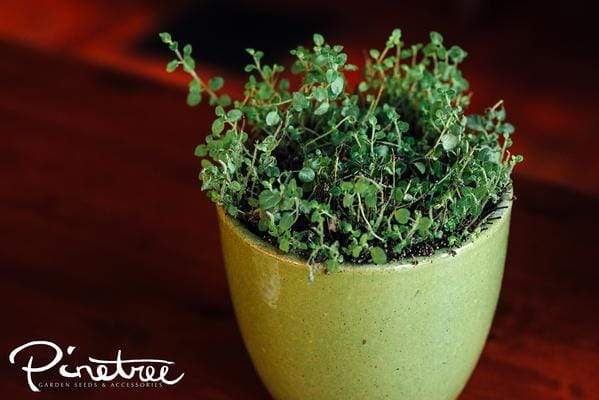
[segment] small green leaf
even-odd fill
[[[395,45],[399,45],[401,41],[401,37],[402,33],[400,29],[397,28],[393,30],[391,35],[389,39],[390,43]]]
[[[437,32],[433,31],[431,32],[430,33],[430,37],[431,43],[435,44],[436,45],[441,45],[443,42],[443,38],[441,34]]]
[[[455,46],[455,45],[450,48],[448,52],[448,56],[455,62],[457,63],[461,62],[466,58],[467,54],[464,50],[459,47],[460,46]]]
[[[452,134],[444,134],[441,138],[441,142],[444,149],[444,150],[449,151],[453,149],[457,146],[458,142],[458,137]]]
[[[185,71],[189,73],[195,69],[195,60],[190,56],[184,56],[183,65]]]
[[[406,224],[409,220],[410,216],[410,212],[409,210],[405,208],[401,208],[394,211],[393,215],[396,221],[400,224]]]
[[[315,98],[318,102],[322,102],[327,99],[327,91],[325,88],[321,87],[317,87],[313,92],[314,100]]]
[[[233,122],[237,121],[241,119],[243,114],[241,110],[237,109],[232,109],[228,111],[227,115],[227,119],[232,122]]]
[[[330,105],[329,104],[328,102],[322,102],[316,109],[314,112],[315,115],[321,115],[325,114],[328,110]]]
[[[313,36],[313,40],[316,46],[322,46],[324,43],[324,38],[321,34],[315,33]]]
[[[280,118],[277,111],[271,111],[267,114],[266,119],[266,124],[269,126],[273,126],[279,123],[280,122]]]
[[[355,183],[354,188],[355,192],[359,194],[364,194],[369,189],[370,185],[367,180],[361,179],[359,181]]]
[[[222,118],[218,118],[214,120],[212,126],[212,133],[216,135],[220,134],[223,131],[224,127],[224,121]]]
[[[385,250],[380,247],[371,247],[370,250],[371,259],[373,263],[379,265],[387,263],[387,256]]]
[[[418,171],[422,174],[424,174],[426,169],[425,164],[421,162],[415,162],[414,165]]]
[[[259,196],[259,204],[262,209],[266,210],[271,209],[275,207],[279,204],[281,200],[281,196],[279,192],[273,191],[268,189],[261,192]]]
[[[181,63],[177,60],[172,60],[167,64],[166,69],[167,72],[170,73],[174,72],[178,67],[180,64]]]
[[[227,95],[225,94],[221,96],[220,97],[218,100],[218,104],[223,107],[227,107],[232,104],[231,98]]]
[[[297,112],[309,107],[309,102],[305,96],[305,95],[299,92],[293,93],[292,102],[293,107]]]
[[[159,33],[159,36],[162,41],[166,44],[170,44],[172,42],[172,38],[170,34],[171,33],[165,32],[161,32],[163,33]]]
[[[473,130],[483,132],[485,131],[485,125],[483,119],[481,115],[473,114],[475,115],[469,115],[467,118],[467,127]]]
[[[499,132],[505,135],[510,135],[514,133],[515,129],[515,128],[512,124],[508,123],[504,123],[506,124],[501,125],[498,129]]]
[[[187,104],[190,106],[194,106],[198,105],[201,101],[201,94],[200,92],[190,91],[187,96]]]
[[[281,79],[278,84],[279,90],[283,91],[287,91],[289,89],[290,85],[289,80],[287,79]]]
[[[198,80],[193,79],[189,82],[188,87],[189,92],[193,92],[197,93],[201,92],[201,87]]]
[[[506,113],[505,108],[502,107],[495,111],[495,115],[498,120],[500,121],[504,121],[506,116]]]
[[[303,182],[308,183],[313,181],[315,177],[315,173],[312,169],[308,167],[304,167],[304,168],[300,170],[298,175],[300,180]]]
[[[284,252],[286,253],[289,252],[290,246],[289,239],[285,238],[287,237],[281,237],[279,241],[279,249]]]
[[[231,191],[236,192],[242,191],[241,190],[242,188],[241,183],[240,183],[237,181],[233,181],[232,183],[231,181],[229,188],[230,186]]]
[[[205,144],[201,144],[201,145],[196,146],[194,153],[195,156],[200,157],[205,157],[208,153],[207,147]]]
[[[399,132],[400,133],[404,133],[408,132],[410,127],[409,123],[403,121],[399,121],[397,125],[397,129]]]
[[[381,158],[383,158],[387,156],[389,152],[389,147],[386,145],[378,145],[374,147],[374,151],[377,156]]]
[[[339,262],[336,259],[332,258],[334,259],[329,259],[327,260],[325,265],[326,265],[327,272],[332,274],[338,271],[340,266]]]
[[[328,69],[325,74],[326,81],[329,83],[332,83],[335,78],[336,78],[337,74],[335,70],[333,69]]]
[[[426,217],[421,217],[418,221],[417,229],[420,234],[420,235],[425,236],[428,232],[428,231],[431,226],[433,221],[430,218]]]
[[[344,84],[343,78],[341,76],[337,76],[330,85],[332,93],[337,96],[343,92]]]
[[[190,56],[192,52],[192,46],[189,44],[188,44],[184,46],[183,51],[184,56]]]
[[[281,219],[279,223],[279,232],[284,232],[290,229],[292,226],[295,220],[293,213],[287,212],[286,212],[282,214]]]
[[[224,83],[224,79],[222,77],[216,76],[218,77],[214,77],[209,80],[209,86],[213,91],[217,91],[223,87]]]
[[[347,208],[350,208],[353,204],[354,200],[354,196],[349,194],[347,194],[343,197],[342,204],[343,206]]]

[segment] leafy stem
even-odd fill
[[[294,61],[290,73],[298,75],[292,86],[281,65],[265,65],[261,50],[247,49],[252,61],[244,68],[248,75],[243,97],[233,103],[226,94],[219,95],[224,82],[219,76],[204,81],[198,73],[188,44],[181,49],[167,32],[159,35],[176,57],[166,65],[170,73],[181,67],[191,77],[187,101],[191,105],[199,104],[204,93],[216,114],[205,142],[196,147],[195,154],[202,159],[200,176],[202,188],[210,199],[281,251],[295,254],[309,261],[311,279],[321,262],[330,273],[336,271],[342,263],[383,263],[429,255],[438,249],[458,246],[477,232],[510,185],[513,168],[523,158],[509,154],[514,127],[507,122],[503,102],[497,102],[482,115],[466,114],[472,92],[458,67],[468,54],[458,46],[447,46],[439,33],[431,32],[428,44],[405,45],[400,29],[395,29],[381,50],[370,49],[364,68],[364,76],[354,91],[348,87],[346,72],[356,69],[341,46],[328,44],[322,35],[313,34],[313,45],[298,47],[291,51]]]

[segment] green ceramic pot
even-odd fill
[[[464,245],[453,255],[442,253],[419,260],[418,264],[390,264],[382,266],[363,266],[347,265],[335,274],[316,273],[313,283],[308,281],[309,267],[304,261],[283,254],[248,231],[237,221],[218,210],[224,259],[235,312],[246,347],[261,378],[273,397],[278,400],[364,400],[387,399],[420,400],[455,399],[463,389],[481,353],[492,321],[500,290],[507,246],[511,201],[505,204],[507,208],[496,212],[498,218],[473,241]]]

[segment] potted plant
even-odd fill
[[[322,36],[315,33],[312,46],[294,48],[291,72],[298,77],[292,88],[280,65],[264,65],[262,52],[247,48],[252,61],[244,70],[250,74],[242,99],[234,101],[221,93],[223,78],[204,79],[197,73],[189,44],[181,49],[167,32],[160,35],[177,57],[166,66],[170,73],[181,66],[190,76],[188,103],[195,106],[206,96],[216,112],[209,136],[194,152],[202,159],[201,186],[217,207],[225,264],[235,311],[244,341],[257,370],[273,397],[280,400],[331,399],[456,399],[478,360],[490,327],[500,289],[507,244],[512,197],[511,170],[522,157],[509,154],[514,127],[505,121],[504,105],[500,101],[481,115],[466,115],[471,95],[459,68],[467,53],[458,46],[446,47],[440,33],[432,32],[428,44],[405,45],[399,29],[394,30],[382,50],[369,50],[361,82],[352,86],[345,73],[358,69],[348,62],[342,46],[327,44]]]

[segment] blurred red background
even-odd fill
[[[504,98],[510,120],[517,128],[514,151],[526,156],[516,173],[516,205],[504,289],[493,331],[481,362],[462,398],[471,399],[599,399],[598,375],[599,355],[597,306],[598,280],[594,250],[597,243],[599,180],[597,91],[599,84],[593,13],[581,1],[555,2],[503,0],[361,1],[142,1],[3,1],[0,5],[0,82],[3,89],[0,99],[0,227],[3,318],[0,392],[13,399],[28,396],[24,377],[5,360],[10,348],[39,337],[77,346],[92,356],[111,356],[120,347],[136,355],[174,359],[187,374],[179,386],[158,391],[51,391],[37,398],[146,398],[259,399],[268,398],[245,353],[230,308],[212,209],[197,185],[198,161],[191,154],[210,126],[210,108],[188,109],[184,103],[186,77],[163,71],[169,55],[157,39],[157,31],[171,31],[181,42],[191,42],[204,75],[224,75],[229,94],[242,91],[245,46],[265,50],[269,61],[285,62],[289,57],[287,50],[320,32],[330,41],[345,44],[351,62],[361,66],[364,49],[380,46],[394,27],[401,27],[408,42],[425,40],[430,30],[443,32],[446,42],[459,44],[470,53],[463,70],[474,92],[472,111],[480,111]]]
[[[248,46],[263,49],[273,61],[282,62],[289,58],[287,50],[300,43],[305,43],[315,31],[322,32],[329,40],[345,44],[352,62],[360,65],[364,49],[380,46],[394,27],[401,27],[407,40],[414,42],[424,40],[431,29],[442,32],[449,43],[458,43],[471,54],[463,67],[474,91],[473,109],[478,112],[501,98],[505,100],[511,120],[519,129],[515,150],[525,154],[527,163],[517,173],[575,188],[588,193],[599,194],[599,182],[596,175],[598,161],[594,153],[598,145],[599,136],[593,133],[599,123],[595,110],[597,57],[591,29],[594,23],[594,14],[583,7],[583,2],[563,2],[472,0],[414,2],[373,0],[366,3],[358,1],[324,2],[314,0],[270,1],[231,0],[221,1],[172,1],[168,2],[132,0],[113,2],[71,0],[53,1],[5,1],[0,8],[0,40],[7,44],[32,48],[56,58],[81,60],[116,73],[130,74],[173,85],[185,83],[185,77],[165,74],[163,65],[169,53],[156,39],[156,31],[169,30],[183,41],[192,43],[207,74],[218,73],[228,77],[230,92],[239,92],[242,79],[241,67],[248,61],[243,49]]]

